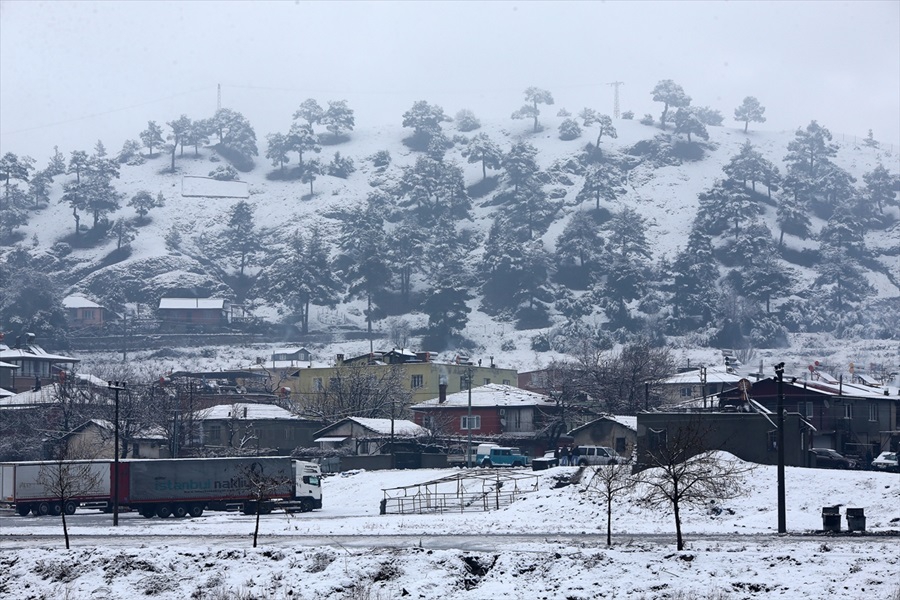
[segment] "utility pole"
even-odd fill
[[[468,434],[467,439],[467,469],[472,467],[471,449],[472,445],[472,368],[469,366],[466,377],[468,386],[468,401],[467,424],[467,430]]]
[[[703,401],[703,405],[704,409],[707,408],[707,374],[707,370],[705,366],[701,366],[699,370],[702,389]]]
[[[777,492],[778,514],[778,532],[782,534],[786,532],[785,475],[784,432],[784,398],[783,385],[784,361],[774,366],[777,380],[777,435],[776,439],[777,447]]]
[[[115,410],[114,433],[115,438],[114,449],[113,493],[113,526],[118,526],[119,475],[119,448],[120,444],[119,440],[120,436],[119,427],[119,391],[127,389],[125,382],[113,381],[108,381],[108,389],[114,390],[115,394]]]
[[[619,87],[625,83],[618,80],[607,84],[614,87],[614,108],[613,115],[617,120],[620,116],[620,108],[619,91]]]

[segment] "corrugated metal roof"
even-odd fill
[[[298,420],[302,418],[293,414],[289,411],[277,406],[268,404],[237,403],[217,405],[198,413],[198,420],[226,420],[230,419],[247,420],[286,419]]]
[[[379,434],[390,435],[392,419],[351,417],[347,420],[353,421]],[[408,436],[424,435],[428,433],[428,430],[409,420],[394,419],[393,422],[393,430],[395,435]]]
[[[472,406],[489,407],[538,406],[556,406],[556,402],[547,396],[508,385],[496,384],[488,384],[483,386],[473,387],[471,391],[471,398]],[[428,408],[452,406],[456,407],[468,406],[469,398],[468,389],[447,395],[446,401],[441,403],[437,397],[412,406],[412,408]]]
[[[159,309],[224,309],[225,303],[225,299],[213,298],[160,298]]]
[[[707,383],[718,383],[735,384],[743,378],[739,375],[728,372],[723,368],[715,368],[709,367],[706,372],[706,379]],[[697,369],[676,374],[662,381],[663,384],[701,384],[700,370]]]

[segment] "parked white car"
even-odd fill
[[[578,446],[573,452],[572,460],[574,464],[579,466],[616,464],[622,461],[622,459],[613,448],[597,446]]]
[[[879,470],[893,472],[900,472],[900,465],[898,465],[898,452],[883,452],[871,462],[871,465],[874,469]]]

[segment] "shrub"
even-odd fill
[[[333,159],[327,168],[327,173],[333,176],[345,179],[356,170],[353,160],[349,157],[342,157],[339,151],[334,154]]]
[[[388,166],[391,162],[391,156],[388,150],[382,150],[375,153],[369,157],[375,167],[384,167]]]
[[[570,118],[566,118],[559,126],[559,138],[563,140],[572,140],[581,136],[581,128],[576,121]]]
[[[228,181],[238,181],[238,173],[236,169],[230,165],[221,165],[209,173],[209,177],[217,180]]]
[[[461,109],[456,115],[457,128],[459,131],[466,132],[477,130],[482,126],[480,121],[470,109]]]
[[[621,118],[625,120],[633,120],[634,118],[634,112],[630,110],[623,113],[622,112]]]
[[[651,114],[647,113],[649,114],[645,114],[643,118],[639,121],[640,123],[645,125],[652,126],[654,123],[654,118]]]

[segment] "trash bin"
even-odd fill
[[[848,531],[852,532],[857,531],[864,532],[866,527],[866,520],[863,508],[847,508],[846,512],[847,526]]]
[[[823,530],[827,532],[841,532],[841,519],[839,506],[822,507]]]

